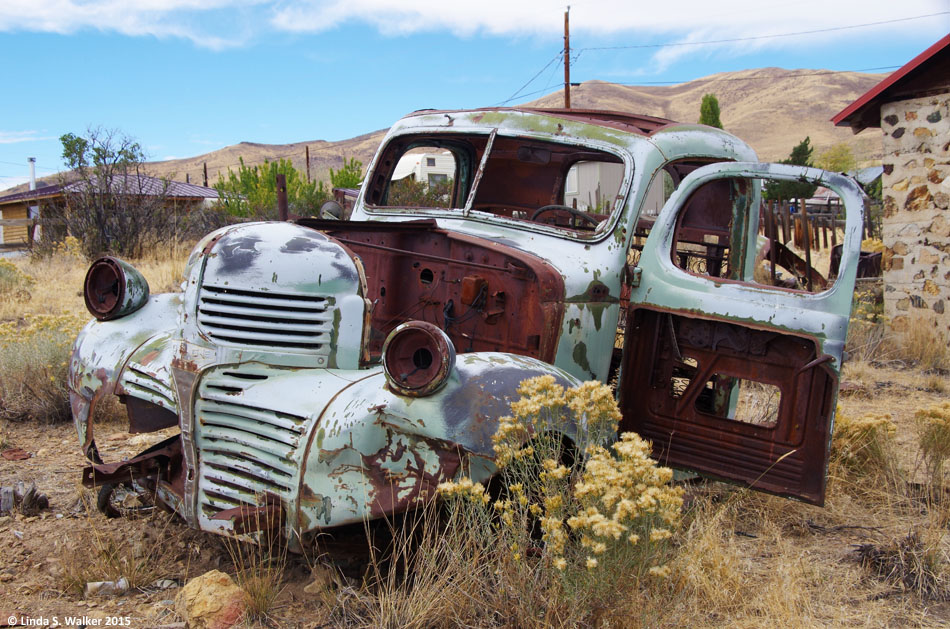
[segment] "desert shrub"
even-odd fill
[[[66,375],[71,346],[79,329],[86,323],[86,318],[74,315],[52,315],[34,314],[0,324],[0,417],[12,420],[30,419],[46,423],[66,421],[70,418],[70,411]]]
[[[942,486],[945,464],[950,455],[950,402],[944,402],[925,408],[918,409],[915,413],[915,422],[919,445],[924,462],[932,483],[936,486]]]
[[[894,470],[895,461],[894,450],[894,440],[896,433],[896,426],[889,415],[876,415],[870,414],[857,418],[842,414],[840,406],[837,411],[832,444],[831,459],[834,464],[845,473],[859,477],[885,475]]]
[[[184,215],[177,235],[180,240],[184,241],[197,240],[212,231],[237,221],[236,217],[230,213],[221,203],[210,206],[196,207]]]
[[[281,158],[274,162],[265,159],[263,164],[248,166],[239,158],[240,163],[237,174],[229,168],[226,177],[222,175],[214,186],[219,193],[222,211],[235,217],[262,220],[274,220],[278,219],[276,175],[281,174],[285,177],[287,198],[289,211],[301,215],[317,215],[321,204],[332,198],[332,191],[322,182],[308,182],[303,174],[295,168],[290,160]]]
[[[934,530],[924,531],[913,530],[905,537],[885,545],[865,544],[859,545],[855,551],[861,564],[873,574],[895,586],[899,591],[912,593],[926,599],[945,601],[950,599],[950,579],[946,554],[941,547],[942,532]]]
[[[0,258],[0,295],[5,299],[29,300],[29,289],[35,282],[34,278],[24,272],[14,263],[6,259]]]
[[[594,381],[566,391],[550,377],[528,379],[518,388],[522,398],[511,405],[512,416],[502,418],[493,439],[502,488],[497,498],[467,478],[440,486],[440,493],[449,499],[454,534],[470,541],[479,556],[488,557],[491,564],[485,575],[497,581],[489,590],[506,599],[495,601],[494,608],[510,611],[506,622],[518,625],[576,624],[621,621],[630,610],[623,604],[653,580],[663,579],[669,573],[670,540],[679,521],[682,489],[668,486],[673,473],[649,458],[650,445],[634,433],[626,433],[608,448],[603,444],[615,433],[620,414],[610,388]],[[567,453],[564,442],[549,429],[570,412],[581,424],[574,450]]]
[[[865,287],[856,289],[853,300],[851,314],[846,342],[846,349],[851,359],[867,361],[877,361],[886,358],[891,333],[887,318],[884,314],[883,291]]]

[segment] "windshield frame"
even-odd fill
[[[374,205],[367,201],[367,186],[361,189],[358,203],[366,214],[376,217],[405,217],[463,219],[533,234],[542,233],[570,240],[588,243],[601,241],[612,234],[625,211],[629,202],[634,173],[634,162],[631,152],[616,144],[588,138],[540,133],[524,134],[494,127],[457,129],[438,127],[418,126],[388,136],[378,152],[366,181],[370,182],[380,175],[380,159],[394,141],[405,142],[412,137],[410,144],[423,145],[428,141],[439,142],[441,137],[448,141],[469,136],[478,137],[485,140],[485,148],[472,179],[463,207],[445,208],[405,207]],[[610,215],[593,230],[585,231],[472,209],[476,195],[497,137],[509,139],[535,141],[598,151],[616,158],[623,167],[623,175]],[[392,173],[382,173],[386,178]]]

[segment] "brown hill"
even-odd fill
[[[209,186],[218,181],[219,175],[225,176],[229,168],[236,171],[241,157],[247,165],[255,165],[267,160],[289,159],[301,173],[306,170],[306,147],[309,146],[311,177],[317,180],[329,181],[329,168],[340,169],[344,159],[355,158],[367,166],[371,160],[385,132],[381,130],[341,141],[331,142],[321,140],[288,144],[264,144],[244,142],[195,157],[149,163],[149,171],[158,176],[164,176],[183,181],[187,178],[193,183],[203,184],[203,167],[207,164]]]
[[[829,119],[882,79],[884,75],[814,70],[785,70],[776,67],[717,74],[685,83],[668,86],[627,86],[592,80],[573,88],[571,94],[573,107],[618,110],[657,116],[685,122],[697,121],[703,94],[713,93],[717,96],[725,129],[747,141],[765,162],[786,158],[794,145],[809,135],[816,155],[836,142],[847,142],[862,166],[881,160],[880,130],[868,129],[855,137],[848,128],[835,128]],[[329,168],[340,168],[344,158],[354,157],[368,165],[385,131],[379,130],[346,140],[330,142],[320,140],[278,145],[243,142],[195,157],[150,163],[150,171],[154,174],[199,184],[203,183],[203,165],[207,164],[209,185],[213,185],[230,168],[237,169],[241,156],[249,166],[282,158],[291,160],[302,172],[305,168],[305,147],[310,146],[312,178],[329,181]],[[535,106],[561,107],[564,101],[560,90],[527,104]],[[3,192],[12,193],[27,189],[25,184]],[[45,180],[55,184],[55,176]]]
[[[829,119],[881,80],[885,75],[848,72],[836,73],[820,70],[784,70],[777,67],[716,74],[686,83],[669,86],[626,86],[598,81],[585,82],[571,89],[572,107],[611,109],[662,117],[684,122],[698,121],[702,96],[710,92],[717,96],[724,128],[749,143],[763,161],[775,161],[786,158],[794,145],[809,135],[816,156],[823,150],[838,142],[847,142],[860,163],[879,160],[882,154],[880,130],[867,130],[856,136],[847,128],[834,127]],[[563,103],[563,90],[529,103],[536,106],[560,107]]]

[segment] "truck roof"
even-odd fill
[[[518,107],[487,107],[465,110],[444,110],[426,109],[414,111],[406,117],[436,114],[469,113],[482,112],[498,112],[527,113],[558,117],[596,125],[615,128],[626,132],[644,136],[649,136],[659,129],[680,123],[668,119],[632,113],[611,110],[564,108]]]

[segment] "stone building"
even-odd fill
[[[885,312],[896,326],[925,319],[950,338],[950,177],[950,35],[947,35],[871,89],[832,119],[837,126],[850,126],[855,133],[870,127],[880,127],[883,132],[883,161],[884,245]]]

